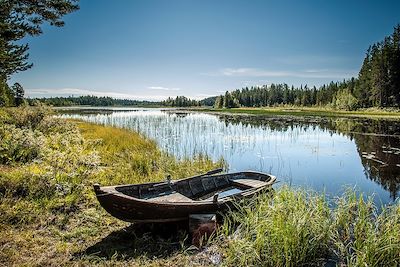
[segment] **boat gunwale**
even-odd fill
[[[142,203],[158,205],[163,206],[173,206],[204,205],[208,205],[212,204],[217,205],[226,203],[236,199],[238,199],[252,195],[264,189],[273,185],[276,181],[276,176],[264,173],[259,172],[247,171],[242,172],[230,173],[233,175],[245,174],[250,174],[270,177],[266,185],[260,187],[250,188],[238,193],[228,196],[222,198],[215,202],[212,200],[204,200],[182,201],[177,202],[173,201],[151,201],[151,199],[142,199],[131,196],[123,193],[116,190],[117,187],[125,187],[143,185],[153,185],[157,184],[166,183],[166,182],[145,183],[141,184],[130,184],[110,186],[99,187],[98,189],[95,189],[96,197],[110,196],[111,195],[125,199],[125,200],[134,201],[138,203]],[[172,183],[188,180],[199,177],[211,177],[215,175],[198,175],[190,177],[177,180],[173,180]],[[103,191],[104,193],[98,193],[98,191]],[[229,173],[224,175],[230,175]]]

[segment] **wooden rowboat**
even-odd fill
[[[173,181],[169,179],[165,182],[126,185],[112,186],[106,186],[102,187],[97,184],[93,185],[98,200],[103,208],[113,216],[119,219],[129,222],[163,222],[187,220],[190,214],[214,213],[233,206],[233,202],[237,199],[250,197],[264,190],[270,190],[272,185],[276,179],[274,176],[257,172],[241,172],[215,175],[223,170],[217,169],[204,174],[179,180]]]

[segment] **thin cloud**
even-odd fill
[[[279,71],[269,71],[260,69],[252,68],[227,68],[220,70],[220,72],[223,76],[230,76],[251,77],[280,77],[289,76],[289,72]]]
[[[217,96],[214,94],[209,94],[199,93],[201,94],[197,94],[192,97],[195,99],[200,99],[205,98]]]
[[[153,90],[157,90],[172,91],[179,91],[182,89],[178,88],[171,88],[159,86],[151,86],[147,88]]]
[[[286,77],[309,78],[326,78],[337,79],[350,78],[356,76],[358,72],[351,70],[337,70],[319,69],[315,69],[299,71],[272,71],[263,69],[255,68],[224,68],[213,74],[207,74],[210,76],[240,77]]]

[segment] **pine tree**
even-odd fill
[[[0,76],[8,79],[10,75],[19,71],[23,71],[30,68],[33,65],[27,62],[28,56],[27,52],[29,48],[27,44],[21,44],[20,42],[26,35],[35,36],[42,34],[41,25],[45,22],[49,22],[51,26],[61,27],[65,23],[61,20],[63,16],[78,9],[77,0],[38,0],[34,1],[12,0],[1,0],[0,9],[0,71]]]
[[[15,83],[12,87],[12,91],[14,96],[15,101],[15,105],[18,106],[19,106],[24,103],[24,95],[25,93],[23,88],[19,83]]]

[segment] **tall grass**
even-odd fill
[[[85,139],[92,140],[96,143],[95,147],[102,159],[103,169],[96,177],[97,181],[104,185],[124,183],[139,183],[163,180],[169,175],[174,179],[181,178],[205,172],[218,166],[224,166],[225,163],[221,160],[215,163],[207,156],[200,154],[192,158],[187,158],[179,160],[159,150],[155,141],[146,138],[134,132],[123,129],[86,123],[77,121],[76,123]]]
[[[333,216],[331,230],[334,252],[339,257],[340,261],[344,262],[349,266],[400,266],[400,205],[398,204],[388,208],[383,208],[382,211],[378,211],[371,198],[366,199],[363,195],[357,197],[356,193],[348,189],[347,193],[336,201],[337,205],[333,212]]]
[[[232,266],[318,266],[330,262],[347,266],[400,266],[400,209],[399,204],[379,212],[371,199],[365,200],[362,195],[357,197],[355,192],[350,190],[342,196],[336,199],[333,205],[320,194],[310,192],[300,189],[296,190],[288,187],[282,187],[272,196],[260,196],[239,207],[238,211],[228,214],[221,229],[219,239],[224,241],[225,265]]]
[[[322,196],[309,194],[304,191],[297,191],[286,188],[281,188],[272,197],[268,195],[262,195],[239,207],[239,210],[228,215],[222,228],[222,234],[227,237],[226,258],[228,265],[249,266],[295,266],[317,263],[329,253],[329,207]]]
[[[99,182],[104,185],[147,182],[162,180],[169,174],[176,179],[192,175],[222,166],[223,162],[214,162],[207,157],[200,155],[192,159],[178,160],[162,152],[154,142],[131,131],[85,123],[68,121],[54,118],[41,107],[17,109],[0,109],[0,265],[36,265],[83,264],[92,264],[84,252],[87,247],[99,242],[112,251],[116,249],[115,243],[102,238],[128,225],[110,216],[98,205],[92,187],[93,183]],[[121,253],[128,253],[131,263],[145,262],[149,263],[153,261],[152,255],[142,257],[136,262],[137,253],[130,253],[130,245],[146,240],[148,246],[159,247],[157,239],[136,237]],[[112,263],[124,262],[124,255],[112,257]],[[111,261],[106,259],[105,264]]]

